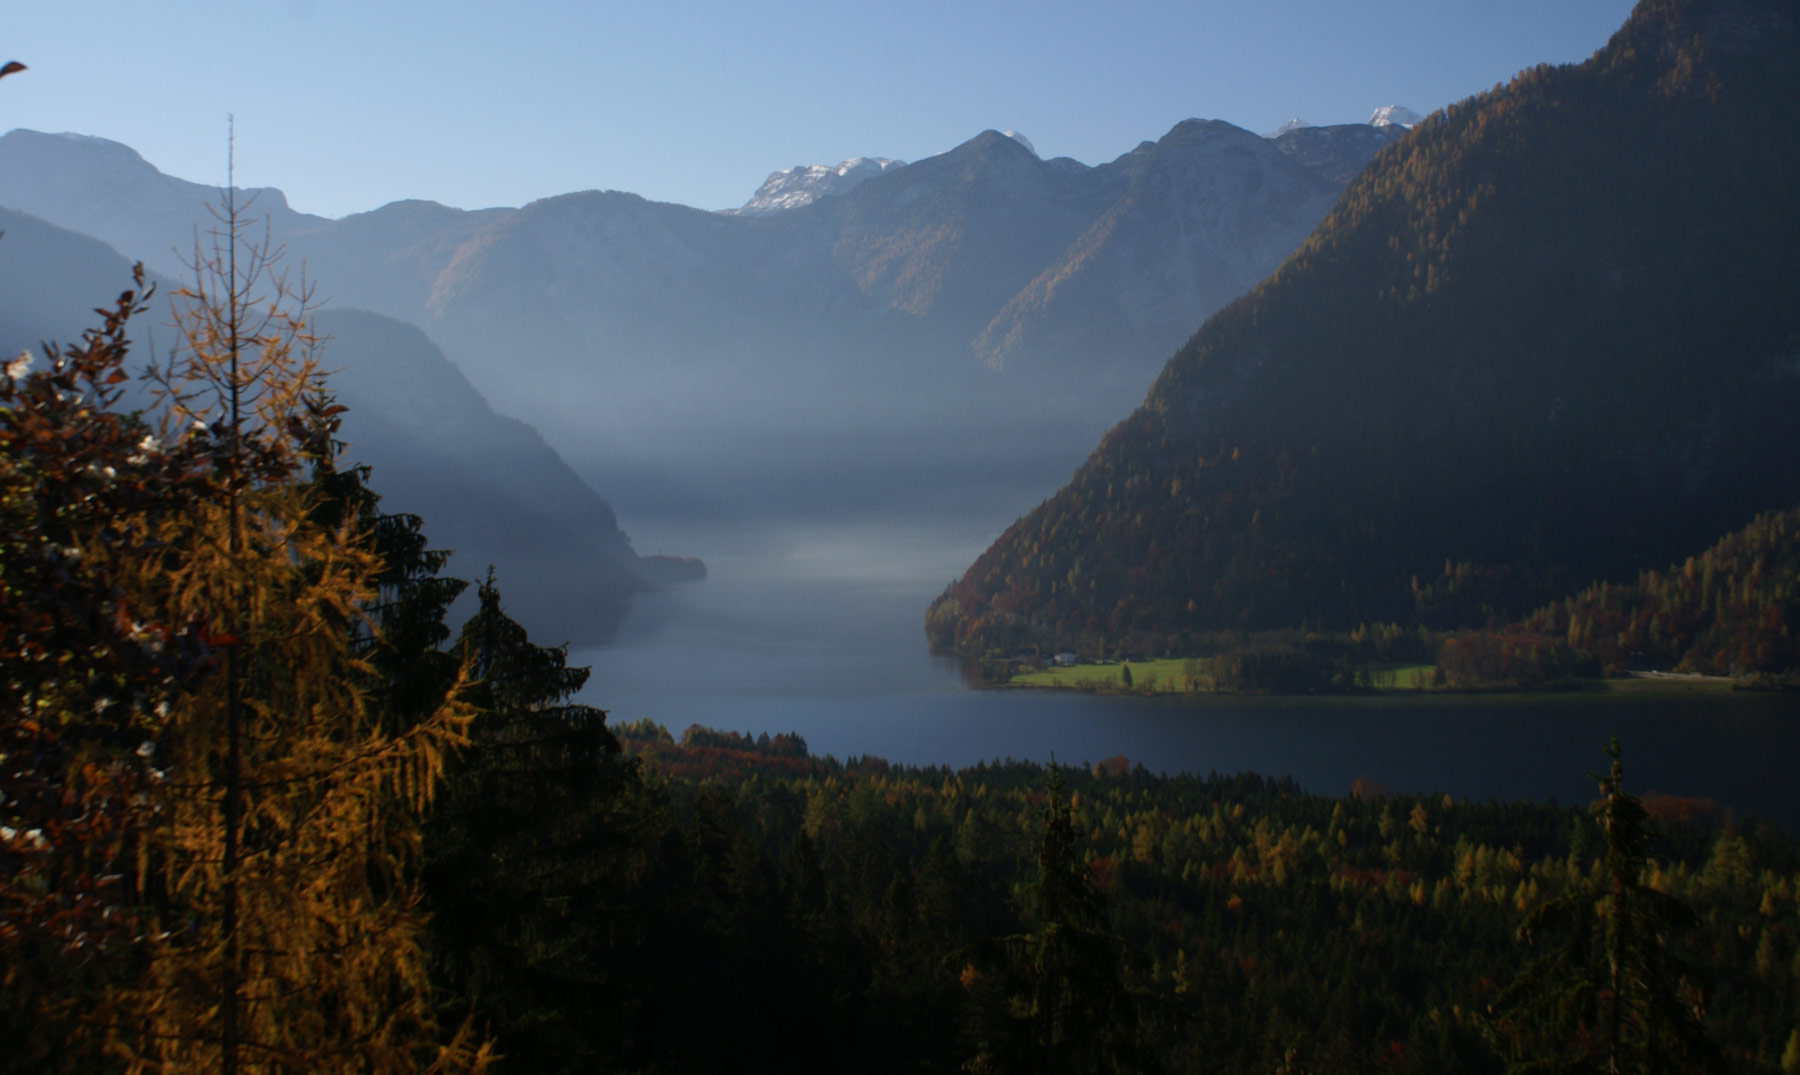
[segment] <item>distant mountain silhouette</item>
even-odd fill
[[[349,443],[346,460],[369,463],[385,510],[418,513],[434,546],[457,550],[449,571],[465,578],[478,578],[494,563],[509,605],[549,637],[594,641],[609,636],[623,611],[625,597],[646,587],[643,572],[611,509],[524,423],[496,414],[420,330],[379,314],[333,308],[317,315],[315,328],[328,339],[322,351],[332,390],[348,408],[342,434]],[[74,341],[94,320],[94,310],[131,285],[129,261],[106,245],[9,209],[0,214],[0,353],[10,356],[48,341]],[[150,311],[139,322],[138,352],[145,358],[166,317]],[[163,279],[154,312],[173,290]]]

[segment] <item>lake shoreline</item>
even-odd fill
[[[1155,686],[1149,688],[1092,682],[1021,683],[1013,680],[982,683],[978,690],[1004,692],[1075,693],[1107,697],[1156,699],[1213,697],[1232,698],[1275,698],[1291,700],[1399,699],[1410,697],[1444,700],[1463,698],[1546,699],[1560,700],[1584,697],[1675,697],[1697,695],[1748,697],[1770,697],[1781,692],[1738,687],[1731,678],[1667,673],[1596,679],[1585,678],[1553,687],[1530,689],[1511,687],[1477,688],[1421,687],[1415,686],[1300,692],[1211,688],[1184,689]]]
[[[1727,675],[1677,672],[1632,672],[1604,677],[1572,677],[1540,686],[1443,686],[1434,682],[1432,664],[1394,664],[1373,673],[1374,684],[1312,690],[1219,686],[1199,659],[1161,659],[1136,663],[1066,664],[1011,674],[1005,679],[969,679],[978,690],[1013,691],[1071,691],[1104,697],[1196,697],[1200,695],[1294,699],[1369,697],[1491,697],[1496,694],[1527,699],[1581,695],[1632,695],[1636,697],[1662,697],[1692,693],[1758,695],[1783,692],[1747,685]]]

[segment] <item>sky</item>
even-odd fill
[[[227,115],[235,116],[238,183],[282,188],[293,208],[334,218],[411,197],[467,208],[517,204],[573,190],[614,189],[708,209],[740,206],[773,169],[870,155],[915,160],[947,150],[988,128],[1021,130],[1042,154],[1100,164],[1192,117],[1226,120],[1261,134],[1296,116],[1316,124],[1365,121],[1377,106],[1400,103],[1423,114],[1483,90],[1534,64],[1579,62],[1603,45],[1631,11],[1628,0],[1152,0],[999,2],[931,0],[880,4],[811,0],[755,5],[704,0],[485,0],[187,0],[163,5],[108,0],[53,0],[13,6],[0,24],[0,62],[16,58],[30,69],[0,82],[0,127],[87,133],[125,142],[166,173],[209,184],[225,181]]]

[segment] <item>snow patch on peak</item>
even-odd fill
[[[1294,130],[1308,128],[1313,125],[1299,117],[1294,117],[1283,123],[1272,131],[1263,136],[1269,139],[1275,139]]]
[[[1024,147],[1035,156],[1040,156],[1032,142],[1020,131],[1013,129],[1009,129],[1001,132],[1005,136],[1012,139]]]
[[[904,165],[905,161],[883,158],[858,156],[834,165],[797,165],[791,168],[772,172],[751,198],[741,208],[721,211],[731,215],[764,216],[806,205],[822,197],[841,195],[868,179]]]
[[[1422,121],[1423,117],[1405,106],[1397,105],[1389,105],[1375,109],[1367,123],[1376,127],[1395,125],[1409,128]]]

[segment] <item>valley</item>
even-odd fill
[[[109,133],[148,131],[224,86],[267,111],[228,120],[223,189],[134,139],[19,125],[0,136],[0,1030],[0,1075],[216,1071],[1121,1073],[1800,1072],[1800,266],[1800,17],[1790,0],[1644,0],[1624,5],[1175,6],[1095,12],[631,9],[528,0],[517,11],[438,4],[426,18],[298,1],[233,13],[283,50],[252,54],[187,10],[118,16],[146,50],[67,53],[18,23],[45,58],[0,65],[0,107],[43,118],[151,54],[192,85],[85,115]],[[714,210],[601,186],[653,166],[730,175],[848,122],[860,142],[769,173]],[[405,199],[302,213],[327,183],[391,198],[399,160],[432,168],[409,194],[530,189],[510,205]],[[1276,123],[1331,83],[1388,100],[1364,123]],[[248,146],[295,167],[293,184],[231,187]],[[1134,147],[1104,104],[1161,97]],[[327,169],[268,152],[270,115],[287,147],[316,139]],[[1183,116],[1210,93],[1257,122]],[[897,112],[939,115],[889,147]],[[1107,145],[1088,162],[1037,145]],[[1248,110],[1220,73],[1268,98]]]

